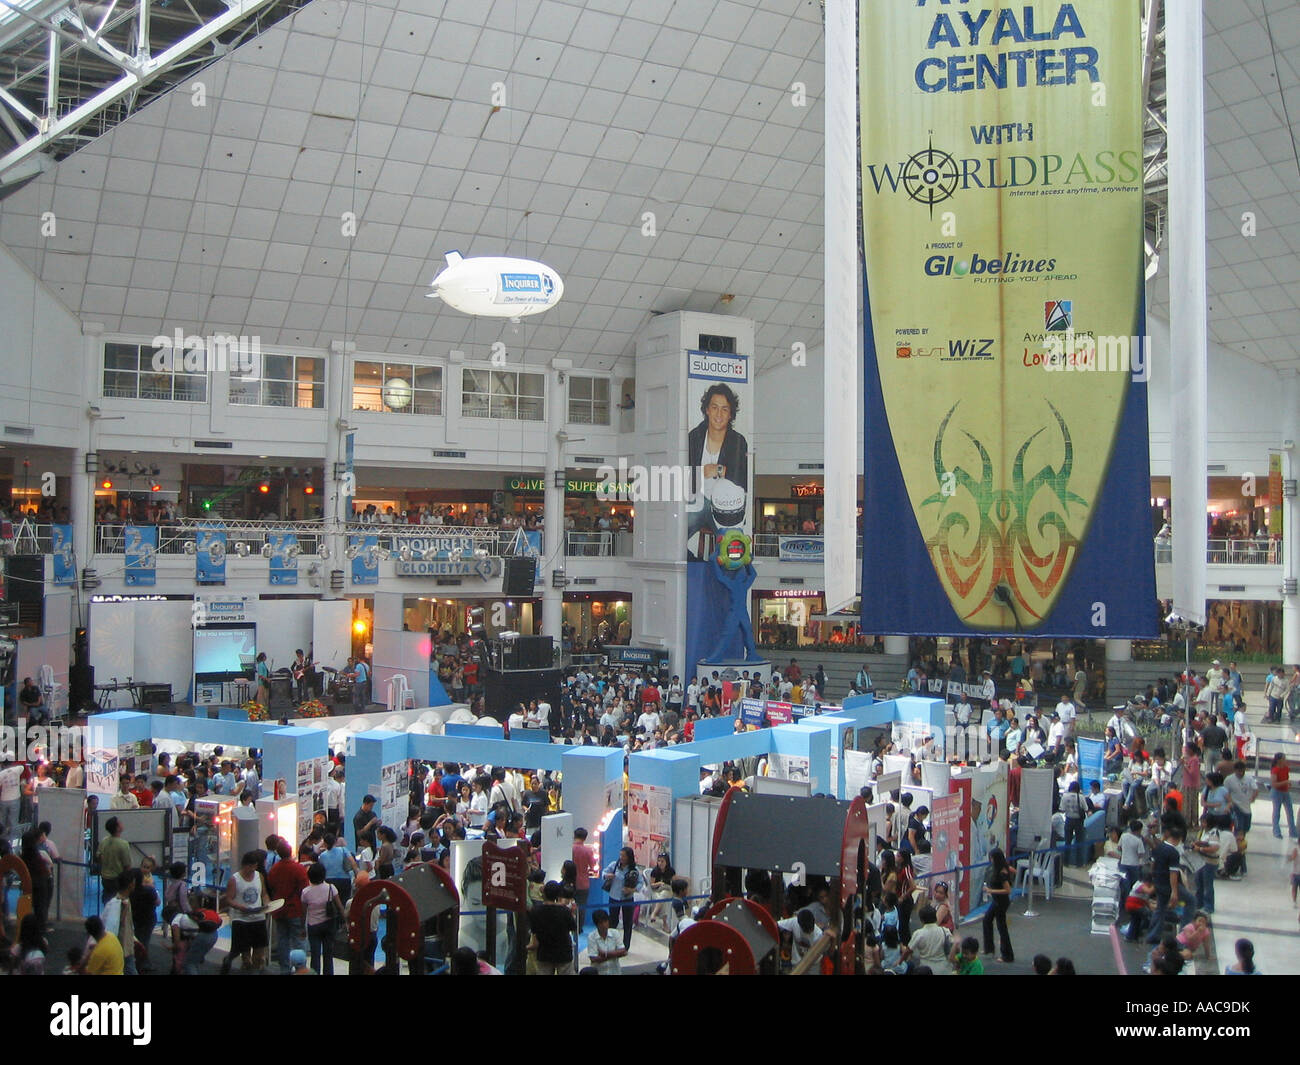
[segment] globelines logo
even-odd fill
[[[1044,309],[1044,324],[1046,332],[1061,332],[1072,331],[1073,327],[1072,308],[1072,300],[1050,300],[1045,302]]]
[[[1034,277],[1056,272],[1058,260],[1054,257],[1034,259],[1025,257],[1016,252],[1012,251],[990,258],[973,251],[969,257],[960,259],[953,255],[938,254],[927,257],[924,263],[924,272],[927,276],[972,277],[1021,275]]]

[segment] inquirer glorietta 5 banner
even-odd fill
[[[1138,0],[1084,0],[1006,5],[942,0],[860,0],[859,70],[866,374],[863,612],[867,632],[940,634],[1035,632],[1045,635],[1146,636],[1155,634],[1154,564],[1150,531],[1143,242],[1141,37]]]

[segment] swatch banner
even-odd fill
[[[859,0],[859,85],[865,333],[865,476],[862,605],[872,631],[900,634],[1037,634],[1088,637],[1144,637],[1156,635],[1154,564],[1150,533],[1143,240],[1142,59],[1138,0],[1038,0],[1012,6]]]
[[[127,525],[124,529],[124,554],[125,558],[124,583],[128,586],[139,587],[156,585],[156,562],[158,539],[158,530],[156,526],[143,526]]]
[[[69,524],[53,524],[51,528],[51,550],[53,561],[53,582],[55,586],[71,586],[76,584],[76,569],[74,555],[73,525]]]
[[[226,567],[227,533],[223,525],[199,525],[196,532],[196,583],[225,585]]]
[[[374,535],[352,535],[349,544],[358,551],[352,561],[352,585],[371,585],[378,584],[378,537]]]
[[[269,533],[266,538],[271,547],[269,571],[269,582],[273,585],[298,585],[298,541],[296,532],[286,531]]]

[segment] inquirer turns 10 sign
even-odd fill
[[[859,0],[859,74],[866,370],[863,607],[867,631],[922,634],[1033,633],[1044,635],[1147,636],[1155,633],[1154,567],[1150,523],[1144,303],[1141,28],[1138,0],[1085,0],[1004,5],[940,0]]]

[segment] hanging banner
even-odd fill
[[[358,551],[352,561],[352,585],[373,585],[378,583],[378,537],[374,535],[351,535],[349,544]]]
[[[202,584],[225,584],[227,534],[223,525],[199,525],[196,532],[196,582]]]
[[[69,524],[53,524],[51,528],[51,550],[53,561],[53,582],[55,586],[73,586],[76,582],[76,568],[74,554],[73,525]]]
[[[1092,637],[1148,637],[1156,635],[1154,563],[1150,542],[1144,272],[1142,55],[1138,0],[1041,0],[1007,7],[862,1],[859,6],[859,78],[865,338],[865,480],[862,597],[873,630],[901,634],[1035,634]]]
[[[128,586],[156,586],[156,560],[158,540],[158,530],[156,526],[144,526],[126,525],[124,531],[124,550],[125,562],[124,583]]]
[[[1104,755],[1104,742],[1098,739],[1078,738],[1076,744],[1079,767],[1079,778],[1085,792],[1092,781],[1105,782],[1105,775],[1103,767]]]
[[[267,540],[271,547],[269,579],[271,585],[296,585],[298,581],[298,540],[296,532],[289,531],[277,532],[267,534]]]
[[[1282,454],[1274,453],[1269,455],[1269,526],[1268,530],[1271,537],[1281,537],[1283,533],[1283,485]]]
[[[778,559],[784,561],[797,561],[820,562],[824,561],[824,539],[820,536],[795,536],[781,535],[778,539]]]

